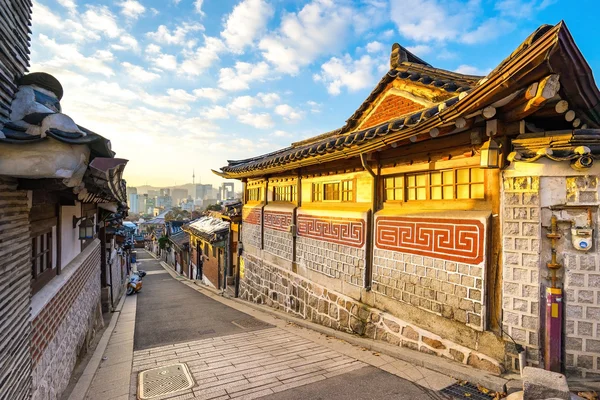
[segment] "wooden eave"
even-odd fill
[[[267,155],[232,163],[215,174],[227,178],[247,178],[282,172],[317,164],[355,157],[361,154],[380,150],[416,135],[425,133],[482,109],[539,80],[550,74],[561,74],[561,96],[572,102],[589,127],[597,127],[600,122],[600,94],[594,82],[590,69],[563,22],[549,28],[539,37],[535,37],[531,43],[526,42],[498,68],[467,94],[466,91],[449,106],[428,118],[420,111],[404,119],[391,121],[387,126],[381,125],[361,131],[327,137],[320,141],[306,143],[312,147],[301,150],[300,157],[296,157],[295,148],[291,147]],[[359,136],[361,140],[349,140]],[[335,141],[333,146],[328,145]]]

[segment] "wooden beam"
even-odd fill
[[[554,97],[558,92],[560,88],[559,75],[554,74],[548,76],[540,81],[537,85],[530,85],[526,91],[514,102],[507,105],[503,110],[501,118],[506,121],[514,121],[522,119],[532,114],[543,106],[546,102]],[[533,94],[533,90],[535,87],[535,94]]]
[[[574,111],[572,110],[568,110],[565,114],[565,120],[568,122],[572,122],[576,117],[576,115]]]
[[[575,118],[572,123],[574,128],[578,128],[581,124],[581,120],[579,118]]]

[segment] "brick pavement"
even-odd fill
[[[132,381],[136,381],[138,372],[148,369],[180,362],[187,363],[196,383],[194,388],[162,398],[185,399],[250,399],[264,396],[319,381],[367,366],[367,364],[279,328],[272,328],[258,331],[175,344],[134,352]]]

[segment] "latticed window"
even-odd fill
[[[384,179],[385,201],[441,200],[464,199],[485,199],[485,192],[484,171],[479,168],[461,168],[459,169],[452,169],[405,174],[387,177]]]
[[[56,274],[56,272],[53,268],[53,257],[52,250],[53,246],[52,237],[52,230],[49,230],[37,236],[36,236],[31,239],[31,255],[32,277],[34,292],[38,290]]]
[[[344,202],[354,201],[354,195],[353,197],[354,189],[354,181],[352,180],[345,180],[343,181],[342,182],[342,199],[340,199]]]
[[[312,186],[312,201],[314,202],[318,202],[323,200],[322,184],[320,183],[313,183]]]
[[[287,185],[285,186],[280,186],[274,187],[273,192],[273,201],[280,201],[295,202],[297,198],[297,189],[296,185]]]
[[[251,188],[247,190],[248,195],[247,200],[248,201],[261,201],[262,199],[262,193],[261,188]]]
[[[329,201],[336,202],[334,201],[351,202],[355,200],[354,192],[355,188],[354,180],[343,180],[343,181],[320,183],[313,183],[312,188],[312,202]]]

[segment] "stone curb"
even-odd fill
[[[116,326],[119,317],[125,301],[126,295],[123,294],[117,306],[113,312],[109,325],[103,334],[92,356],[77,383],[69,395],[68,400],[79,400],[84,399],[90,387],[97,370],[102,360],[102,357],[108,345],[108,343]]]
[[[168,264],[161,262],[162,267],[174,277],[182,281],[187,281],[197,286],[198,291],[208,291],[223,298],[271,315],[283,320],[314,331],[343,340],[349,343],[402,360],[416,366],[426,368],[460,380],[468,381],[474,384],[478,384],[497,392],[506,392],[507,385],[512,386],[521,384],[519,379],[509,379],[493,375],[480,370],[439,357],[430,355],[405,348],[391,345],[371,339],[359,337],[355,335],[330,328],[302,319],[295,317],[283,312],[228,296],[221,291],[198,283],[174,271]]]

